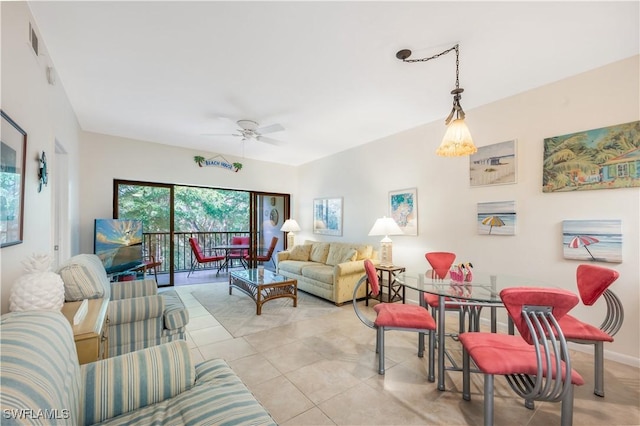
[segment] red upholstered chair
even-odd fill
[[[603,350],[604,342],[610,342],[614,340],[613,336],[617,333],[622,325],[624,317],[624,311],[621,301],[608,287],[620,277],[617,271],[596,265],[582,264],[577,267],[576,276],[580,297],[584,305],[591,306],[603,296],[606,302],[607,308],[606,315],[599,327],[583,322],[572,316],[567,315],[560,320],[560,325],[567,340],[574,343],[594,345],[594,375],[595,381],[594,394],[604,398],[604,359]]]
[[[196,265],[222,261],[226,259],[224,255],[205,255],[198,242],[197,238],[189,238],[189,242],[191,246],[195,258],[192,263],[188,276],[192,273]]]
[[[242,266],[246,268],[247,265],[244,257],[248,255],[248,249],[235,249],[229,251],[228,258],[232,265],[234,260],[239,260]],[[231,242],[232,245],[249,245],[250,240],[250,236],[233,236]]]
[[[456,256],[454,253],[446,252],[425,252],[425,257],[431,266],[431,270],[427,271],[427,277],[436,280],[444,280],[448,278],[451,266],[455,260]],[[432,310],[432,314],[435,318],[437,317],[436,313],[439,305],[439,296],[432,294],[424,293],[424,299],[426,303]],[[452,300],[449,298],[445,298],[445,310],[460,311],[460,305],[453,303],[446,303]],[[464,317],[462,312],[460,312],[460,326],[459,331],[464,332]]]
[[[520,335],[513,335],[482,332],[469,332],[460,334],[459,339],[463,347],[463,399],[470,400],[470,358],[474,361],[480,372],[484,373],[484,425],[493,425],[494,375],[504,375],[512,389],[525,400],[527,408],[533,408],[533,401],[561,402],[561,425],[571,425],[573,412],[573,386],[585,384],[583,378],[572,369],[567,343],[557,321],[578,303],[578,296],[566,290],[548,288],[518,287],[505,289],[500,292],[501,298]]]
[[[244,257],[245,261],[247,264],[251,261],[255,261],[261,263],[263,263],[271,261],[275,268],[275,263],[272,258],[276,246],[278,241],[278,237],[273,236],[270,245],[266,253],[262,254],[258,254],[255,258],[248,254]]]
[[[382,303],[376,304],[373,308],[376,313],[376,318],[373,322],[359,310],[357,303],[358,288],[369,280],[372,295],[377,296],[380,291],[380,287],[376,270],[372,262],[367,259],[364,263],[366,274],[357,282],[353,295],[353,304],[356,315],[366,326],[376,329],[376,351],[379,357],[378,373],[382,376],[385,372],[384,361],[384,333],[388,330],[418,332],[418,356],[422,358],[424,349],[424,334],[431,334],[435,329],[436,324],[428,310],[421,306],[408,304]]]

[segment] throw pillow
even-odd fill
[[[355,260],[355,256],[357,256],[357,251],[349,246],[337,243],[330,244],[330,247],[325,264],[333,266],[348,261]]]
[[[310,255],[309,260],[320,263],[326,263],[328,253],[329,249],[329,243],[316,242],[312,244],[311,252]]]
[[[65,301],[77,301],[87,299],[106,297],[110,297],[110,284],[103,265],[98,256],[91,254],[81,254],[71,258],[68,262],[59,268],[57,272],[61,277],[64,283],[65,295]]]
[[[288,260],[304,261],[308,261],[310,256],[312,246],[309,243],[304,245],[297,245],[293,247],[289,254]]]

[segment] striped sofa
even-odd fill
[[[184,340],[186,336],[186,326],[189,320],[188,312],[176,291],[158,292],[156,280],[148,279],[110,283],[103,265],[99,257],[93,254],[81,254],[72,257],[59,268],[57,272],[62,277],[65,288],[65,301],[75,301],[89,298],[110,297],[107,315],[109,322],[108,331],[109,357],[176,340]]]
[[[186,341],[176,341],[88,364],[79,365],[70,324],[61,313],[51,311],[12,312],[0,317],[0,401],[2,424],[117,425],[276,425],[271,417],[223,360],[210,360],[194,366]]]

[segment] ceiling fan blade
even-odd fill
[[[265,134],[277,132],[285,130],[283,126],[280,124],[273,124],[271,125],[259,128],[256,131],[256,133],[263,134]]]
[[[199,135],[201,136],[210,137],[227,136],[240,136],[242,135],[230,134],[229,133],[223,134],[217,134],[203,133]]]
[[[267,143],[268,144],[279,146],[287,144],[286,143],[286,142],[271,138],[263,136],[258,136],[257,139],[258,141]]]

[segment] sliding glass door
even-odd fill
[[[176,278],[182,283],[209,282],[217,271],[210,265],[206,265],[207,271],[200,271],[187,276],[195,257],[189,243],[189,238],[196,238],[205,251],[215,251],[216,247],[231,244],[235,236],[250,237],[250,252],[255,255],[264,254],[268,249],[273,237],[277,238],[277,245],[273,255],[286,247],[285,236],[280,230],[284,221],[289,217],[289,194],[282,194],[244,191],[132,181],[114,180],[114,218],[143,220],[143,254],[161,262],[158,272],[158,285],[176,285]],[[266,262],[265,267],[273,269],[274,262]],[[251,267],[255,267],[257,262],[251,262]]]

